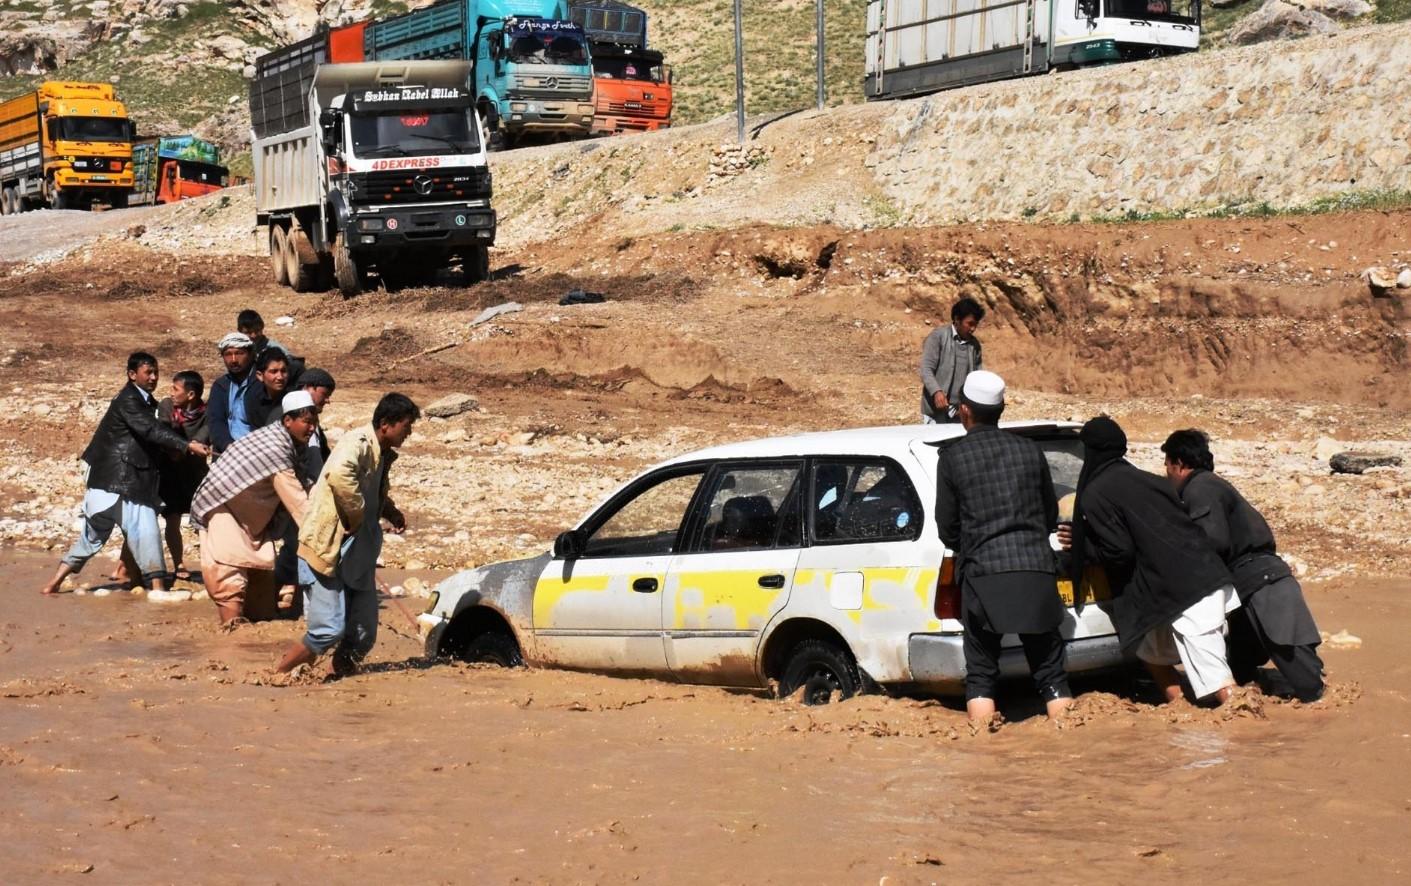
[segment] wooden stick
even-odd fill
[[[462,344],[459,340],[426,349],[414,354],[394,361],[386,367],[390,370],[415,359],[448,350]]]

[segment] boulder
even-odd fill
[[[1396,278],[1396,286],[1401,289],[1411,289],[1411,268],[1405,268],[1400,271]]]
[[[478,407],[478,400],[470,395],[462,393],[455,393],[440,398],[429,405],[423,410],[428,417],[442,418],[449,418],[473,410]]]
[[[1363,0],[1301,0],[1300,5],[1304,8],[1341,21],[1351,21],[1373,13],[1373,6]]]
[[[1397,285],[1397,276],[1387,267],[1374,266],[1364,269],[1360,276],[1368,285],[1373,295],[1378,296]]]
[[[1364,451],[1343,451],[1332,456],[1329,461],[1330,467],[1334,473],[1350,474],[1361,474],[1369,469],[1379,467],[1400,467],[1403,460],[1398,456],[1387,454]]]
[[[1328,15],[1281,0],[1265,0],[1264,4],[1256,11],[1239,22],[1229,34],[1229,42],[1236,45],[1248,45],[1273,40],[1334,33],[1338,30],[1336,23]]]

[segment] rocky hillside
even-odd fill
[[[116,82],[144,132],[197,132],[238,154],[249,138],[245,91],[253,60],[264,51],[307,35],[319,21],[347,22],[426,5],[428,0],[146,0],[4,0],[0,5],[0,98],[16,94],[47,77]],[[636,0],[652,15],[651,38],[675,66],[679,124],[701,122],[731,110],[734,99],[731,5],[727,0]],[[808,107],[813,102],[814,0],[775,0],[745,3],[747,106],[752,115]],[[1207,29],[1212,45],[1331,33],[1346,22],[1391,21],[1411,17],[1409,0],[1308,0],[1215,0],[1216,8],[1207,10]],[[827,7],[827,76],[830,104],[861,102],[862,58],[860,48],[866,0],[829,0]],[[237,173],[248,169],[248,159],[236,156],[232,165]]]

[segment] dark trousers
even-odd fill
[[[1260,666],[1271,661],[1290,686],[1295,697],[1303,701],[1313,701],[1321,697],[1324,687],[1322,662],[1316,651],[1316,644],[1298,645],[1286,645],[1272,642],[1253,607],[1243,606],[1228,615],[1229,634],[1227,640],[1229,662],[1234,679],[1242,685],[1255,680]]]
[[[1045,702],[1064,697],[1071,697],[1064,665],[1064,641],[1058,629],[1042,633],[1019,635],[1037,692]],[[966,623],[963,644],[966,668],[965,687],[967,700],[978,698],[994,698],[1000,675],[999,663],[1002,635],[989,630],[985,627]]]

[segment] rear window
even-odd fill
[[[913,540],[918,537],[923,514],[916,492],[904,471],[893,462],[883,460],[839,459],[815,462],[813,469],[810,509],[813,541],[819,544],[832,544]]]

